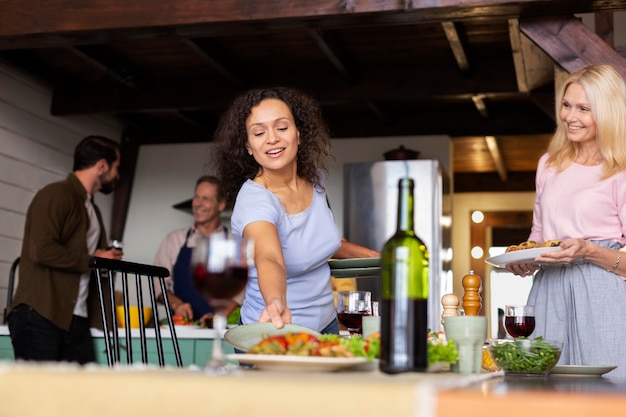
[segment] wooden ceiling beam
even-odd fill
[[[315,42],[318,47],[323,53],[333,66],[346,81],[350,82],[354,82],[358,79],[356,72],[351,69],[351,65],[348,62],[343,53],[339,52],[339,49],[335,42],[329,34],[323,34],[317,30],[309,30],[308,33]]]
[[[436,2],[385,0],[379,1],[353,0],[349,2],[333,0],[275,0],[267,2],[246,2],[244,7],[240,0],[188,0],[177,2],[166,0],[134,0],[131,5],[125,0],[50,0],[46,1],[5,1],[0,3],[0,49],[47,47],[81,43],[103,43],[131,38],[159,37],[165,35],[191,37],[213,36],[226,33],[238,34],[245,30],[278,30],[285,28],[316,26],[320,29],[355,25],[410,24],[425,22],[458,21],[474,19],[583,13],[626,9],[622,0],[607,0],[573,1],[569,0],[440,0]],[[235,28],[231,23],[241,23]]]
[[[484,139],[488,149],[501,181],[507,181],[508,175],[505,161],[503,159],[499,144],[495,136],[486,136]]]
[[[616,51],[574,16],[566,16],[562,17],[548,17],[525,19],[520,20],[520,30],[540,47],[557,63],[570,74],[589,65],[603,63],[612,65],[626,80],[626,60],[619,55]]]
[[[117,57],[112,57],[110,53],[93,54],[95,49],[102,50],[106,47],[84,47],[78,46],[64,48],[102,73],[107,80],[112,80],[118,84],[127,86],[135,89],[142,88],[149,84],[145,75],[139,75],[140,71],[133,65],[128,62]]]
[[[441,24],[451,49],[458,66],[462,73],[468,73],[470,70],[470,66],[469,61],[465,52],[465,48],[460,36],[459,35],[459,26],[453,22],[442,22]]]
[[[473,95],[472,96],[472,100],[476,108],[481,116],[482,117],[486,119],[489,117],[485,101],[486,95],[484,94],[475,94]]]
[[[614,49],[614,41],[613,12],[604,12],[594,14],[595,31],[598,36],[609,46]]]
[[[181,39],[181,41],[185,46],[199,57],[233,85],[240,88],[244,88],[249,83],[239,70],[234,69],[236,66],[229,57],[228,57],[214,45],[210,44],[209,40],[204,40],[198,41],[186,38]]]
[[[509,36],[512,50],[518,89],[521,92],[529,92],[554,82],[553,69],[554,63],[550,57],[524,35],[520,31],[518,19],[509,19]]]

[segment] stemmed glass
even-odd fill
[[[535,327],[535,323],[534,306],[530,305],[505,305],[505,313],[504,324],[506,329],[510,336],[514,338],[521,337],[527,337],[531,335]]]
[[[228,366],[223,352],[222,341],[222,335],[226,328],[225,309],[228,305],[231,298],[240,293],[244,288],[248,280],[248,269],[254,262],[254,246],[252,240],[230,236],[226,236],[223,232],[219,232],[199,241],[192,251],[192,276],[196,287],[203,296],[211,299],[211,303],[215,310],[213,321],[213,327],[216,332],[211,357],[205,366],[205,370],[214,373],[222,374],[231,372],[232,367]]]
[[[371,291],[338,291],[337,305],[336,309],[339,322],[346,327],[351,335],[362,333],[362,317],[372,315]]]

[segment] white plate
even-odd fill
[[[332,259],[328,262],[331,269],[359,268],[380,267],[381,258],[351,258],[349,259]]]
[[[362,364],[369,360],[363,357],[341,358],[278,355],[248,354],[228,354],[226,358],[242,363],[254,365],[257,369],[268,370],[298,372],[314,371],[323,372],[329,372]]]
[[[491,257],[486,259],[485,262],[496,267],[505,268],[507,264],[518,263],[524,263],[535,264],[534,259],[542,253],[563,250],[559,247],[539,247],[536,248],[514,251]]]
[[[550,375],[566,376],[587,376],[585,377],[594,376],[600,376],[617,368],[617,366],[599,366],[577,365],[556,365],[550,370]]]
[[[291,324],[285,324],[284,328],[278,329],[271,323],[252,323],[254,324],[240,325],[228,330],[224,335],[224,339],[234,347],[242,351],[247,351],[253,345],[261,341],[264,335],[273,336],[288,333],[294,333],[305,332],[319,337],[321,333],[307,327]]]
[[[366,277],[375,277],[380,276],[381,268],[379,267],[366,267],[362,268],[353,268],[335,269],[331,269],[331,275],[336,278],[343,278]]]

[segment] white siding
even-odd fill
[[[49,114],[51,91],[44,85],[20,73],[9,66],[0,63],[0,309],[4,309],[6,301],[6,292],[10,267],[14,259],[20,254],[25,214],[29,203],[36,191],[46,184],[65,178],[72,168],[74,146],[81,138],[90,134],[99,134],[118,140],[121,136],[121,125],[113,119],[101,117],[54,117]],[[96,199],[106,221],[111,217],[112,198],[99,195]]]

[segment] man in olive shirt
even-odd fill
[[[117,249],[106,250],[107,239],[100,212],[93,202],[93,195],[99,191],[107,194],[113,191],[114,182],[119,178],[120,151],[118,142],[99,136],[87,136],[75,147],[73,172],[64,180],[47,185],[36,193],[27,211],[19,269],[19,281],[8,318],[8,323],[16,359],[39,361],[70,361],[82,364],[95,361],[95,354],[90,329],[91,325],[102,325],[95,281],[90,279],[89,259],[93,256],[114,259],[121,259],[123,252]]]

